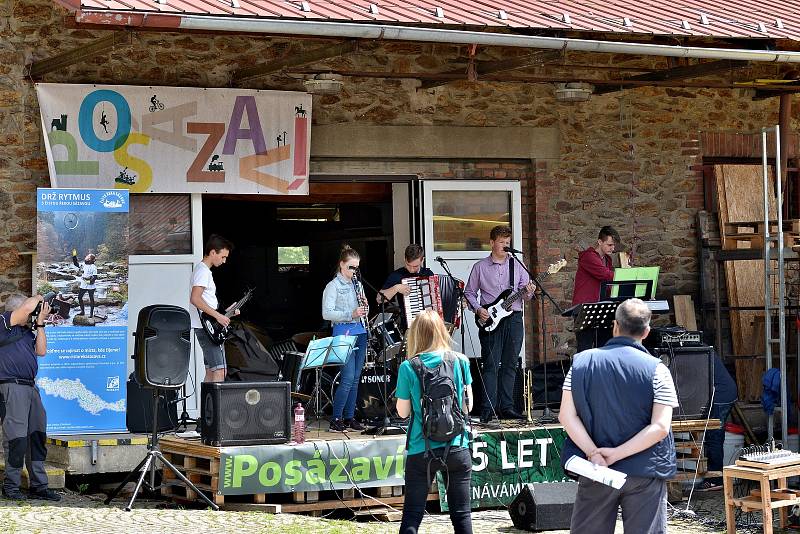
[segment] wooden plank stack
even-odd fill
[[[733,250],[743,248],[762,250],[764,245],[764,220],[759,221],[748,221],[728,222],[723,225],[724,230],[722,248],[726,250]],[[800,240],[800,219],[788,219],[783,221],[784,247],[794,247]],[[776,236],[778,227],[777,221],[770,221],[770,236]]]
[[[689,484],[701,481],[710,476],[722,476],[716,472],[709,472],[707,468],[707,459],[703,454],[702,446],[704,435],[707,431],[720,428],[720,419],[709,419],[708,421],[702,420],[673,421],[671,426],[675,436],[675,444],[678,472],[668,483],[668,502],[678,502],[683,499],[682,491],[685,484]]]
[[[723,245],[734,236],[725,231],[731,229],[730,223],[740,221],[759,221],[764,219],[762,167],[751,165],[716,165],[714,169],[719,207],[718,213],[720,236]],[[725,273],[729,306],[764,307],[764,286],[765,272],[763,259],[730,261],[725,263]],[[763,317],[762,311],[739,310],[730,312],[731,338],[734,356],[763,356],[763,347],[754,347],[755,331],[753,324],[756,317]],[[762,358],[744,359],[737,358],[735,365],[740,399],[748,401],[757,399],[760,395],[760,378],[765,366]],[[776,219],[776,199],[770,176],[768,196],[769,220]],[[750,389],[758,384],[758,390]]]

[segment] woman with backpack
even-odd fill
[[[330,432],[344,432],[351,430],[360,431],[364,428],[354,417],[360,377],[365,361],[368,341],[367,324],[368,305],[360,282],[357,275],[360,261],[359,253],[348,245],[344,245],[341,250],[335,276],[325,287],[322,300],[322,315],[324,319],[333,322],[333,336],[348,335],[356,337],[355,347],[342,367],[340,383],[334,395],[333,404],[333,417],[330,424]]]
[[[447,490],[447,497],[451,521],[456,534],[472,533],[470,483],[472,467],[468,415],[472,407],[472,382],[468,357],[451,350],[451,338],[441,317],[435,311],[427,310],[414,319],[408,331],[407,346],[408,358],[399,368],[396,392],[398,414],[402,417],[411,416],[407,440],[407,456],[405,464],[405,496],[400,534],[416,534],[423,518],[428,493],[436,473],[442,470]]]

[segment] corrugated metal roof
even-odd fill
[[[432,26],[531,29],[654,35],[690,36],[724,38],[767,38],[800,40],[800,2],[765,2],[754,0],[673,0],[669,2],[642,0],[432,0],[112,0],[59,0],[84,14],[117,12],[139,14],[228,16],[342,22],[361,22]],[[125,17],[119,17],[120,25]]]

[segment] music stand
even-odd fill
[[[610,328],[620,301],[603,301],[592,303],[584,303],[572,309],[574,317],[574,329],[575,333],[590,329],[594,331],[594,338],[593,347],[597,347],[597,333],[600,328]]]
[[[315,399],[314,410],[314,416],[318,421],[322,412],[320,395],[324,396],[328,403],[332,405],[333,401],[322,388],[322,372],[324,367],[344,365],[353,350],[356,340],[355,336],[342,335],[338,336],[311,340],[304,355],[299,370],[313,369],[315,373],[315,386],[311,393],[311,397]]]

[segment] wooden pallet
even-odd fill
[[[691,439],[685,440],[675,440],[675,446],[677,458],[678,475],[684,474],[693,478],[696,472],[697,478],[701,479],[707,476],[707,459],[703,454],[702,446],[703,430],[690,430]],[[709,425],[709,429],[719,428],[718,424],[715,426]]]
[[[741,248],[758,249],[762,249],[764,245],[764,221],[746,221],[742,222],[729,222],[724,224],[722,248],[728,250]],[[800,240],[800,220],[796,219],[788,219],[783,221],[784,243],[784,247],[791,247],[795,245],[800,245],[797,241]],[[770,221],[770,232],[773,237],[777,235],[777,221]]]
[[[196,440],[165,437],[160,440],[160,447],[164,456],[200,490],[219,506],[227,510],[254,510],[272,513],[304,513],[319,515],[337,509],[348,509],[365,513],[373,513],[387,520],[395,517],[394,511],[402,507],[404,499],[404,486],[398,485],[336,490],[240,495],[227,497],[218,493],[220,468],[220,448],[205,445]],[[175,501],[189,503],[198,501],[198,496],[167,468],[162,470],[162,494]],[[435,485],[428,496],[428,500],[439,500]]]

